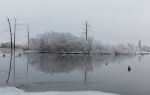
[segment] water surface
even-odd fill
[[[50,54],[42,53],[44,54],[36,53],[25,53],[20,56],[17,53],[16,55],[12,57],[12,62],[10,61],[11,57],[8,53],[4,58],[1,53],[0,60],[0,84],[1,86],[8,85],[12,85],[25,90],[28,91],[48,91],[46,90],[55,91],[89,91],[87,90],[96,91],[100,91],[116,93],[124,95],[150,95],[150,75],[149,77],[150,69],[150,56],[148,55],[143,56],[123,55],[118,56],[112,55],[84,55],[80,54],[76,55],[54,54]]]

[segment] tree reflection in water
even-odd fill
[[[6,81],[6,83],[8,83],[10,78],[12,67],[12,55],[13,57],[12,53],[12,51],[10,57],[9,69],[8,73],[8,77]]]
[[[27,74],[28,72],[28,64],[35,68],[35,69],[46,73],[50,73],[52,75],[56,73],[69,73],[77,69],[83,72],[84,79],[85,83],[88,79],[88,72],[89,72],[93,71],[95,67],[103,65],[103,64],[107,66],[108,64],[115,63],[122,63],[122,61],[128,58],[132,58],[133,56],[122,55],[118,56],[112,55],[93,55],[75,54],[49,54],[43,53],[45,54],[36,53],[30,54],[32,53],[26,53],[25,56],[26,56],[28,61],[27,64]]]

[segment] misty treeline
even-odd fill
[[[82,38],[73,35],[70,33],[66,33],[50,32],[45,32],[47,33],[40,34],[35,37],[36,38],[31,38],[30,41],[30,48],[38,50],[42,52],[47,51],[45,52],[49,51],[47,52],[62,53],[87,53],[91,52],[93,40],[94,39],[90,38],[86,40],[85,39],[81,37]]]
[[[95,41],[94,38],[90,37],[87,38],[89,39],[85,39],[85,37],[79,37],[74,35],[70,33],[65,33],[51,32],[47,32],[45,33],[39,34],[35,37],[34,38],[30,38],[30,49],[35,50],[40,52],[44,52],[61,53],[99,53],[103,54],[107,53],[122,54],[134,54],[136,49],[136,47],[132,44],[122,45],[124,44],[114,45],[107,45],[102,43],[98,41]]]

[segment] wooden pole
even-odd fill
[[[30,38],[30,36],[29,31],[30,33],[29,29],[29,25],[27,23],[27,27],[28,35],[28,50],[29,48],[30,41],[29,40]]]
[[[86,20],[86,32],[85,30],[86,34],[85,32],[86,36],[86,42],[88,38],[88,22]]]

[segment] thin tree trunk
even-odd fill
[[[13,50],[12,43],[12,31],[10,21],[8,17],[7,19],[9,26],[10,37],[11,43],[11,54]]]
[[[8,17],[7,19],[9,27],[10,36],[11,44],[11,51],[10,64],[9,70],[8,77],[6,81],[7,84],[9,81],[10,76],[11,72],[11,69],[12,65],[11,67],[12,61],[12,56],[13,52],[12,41],[12,31],[10,21]]]
[[[17,19],[15,17],[15,21],[14,30],[14,53],[15,55],[16,47],[16,25]]]

